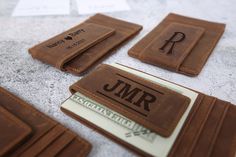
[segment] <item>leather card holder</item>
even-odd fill
[[[97,70],[89,74],[76,83],[77,90],[89,97],[99,102],[129,118],[146,127],[160,135],[166,137],[170,136],[175,128],[179,121],[189,104],[190,100],[186,97],[178,93],[168,89],[155,84],[151,82],[123,71],[107,65],[101,65]]]
[[[236,153],[236,127],[235,123],[236,119],[236,106],[230,103],[211,96],[206,95],[199,92],[193,91],[199,94],[197,97],[177,137],[168,154],[168,157],[183,157],[181,156],[192,157],[204,156],[213,157],[219,157],[223,156],[230,157],[234,157]],[[104,101],[105,97],[97,98],[101,96],[94,92],[87,92],[91,90],[88,86],[84,85],[86,81],[90,82],[92,90],[97,91],[98,86],[94,84],[101,84],[101,88],[105,86],[106,89],[112,89],[113,86],[115,88],[114,82],[112,85],[112,81],[116,76],[117,80],[121,78],[113,74],[120,74],[124,75],[128,78],[131,76],[120,72],[121,69],[113,69],[117,67],[106,65],[102,65],[93,72],[94,75],[84,77],[85,81],[82,79],[75,83],[69,88],[73,95],[73,93],[77,92],[81,93],[102,104],[114,110],[120,112],[114,106]],[[102,134],[107,136],[117,142],[125,146],[125,148],[132,150],[138,154],[144,156],[151,156],[148,153],[137,147],[136,147],[129,143],[124,141],[117,136],[117,137],[104,130],[95,124],[83,118],[71,111],[65,108],[61,108],[63,112],[82,122],[86,125],[95,129]],[[141,83],[146,85],[147,87],[151,87],[154,89],[159,90],[158,86],[148,84],[142,79]],[[100,73],[102,79],[107,81],[101,82],[99,77],[95,76]],[[138,83],[140,83],[139,79],[135,77],[135,79],[131,77],[133,81],[134,80]],[[155,78],[160,79],[160,78],[150,75],[146,73],[143,75],[148,75]],[[130,88],[135,84],[125,81],[130,84]],[[128,117],[137,122],[138,122],[135,118]],[[128,116],[125,111],[123,115]],[[92,77],[96,78],[95,82]],[[130,111],[127,107],[125,110]],[[145,125],[150,129],[150,126]],[[105,69],[108,72],[104,72]],[[139,73],[143,73],[140,70]],[[106,101],[110,101],[107,98]],[[114,102],[115,105],[119,105]],[[165,121],[164,118],[161,120]],[[116,88],[118,89],[118,84]],[[167,139],[169,137],[164,137]]]
[[[182,73],[189,76],[195,76],[199,74],[223,33],[225,28],[225,24],[218,23],[201,20],[170,13],[165,19],[148,34],[129,50],[128,54],[133,57],[139,59],[144,62],[159,66],[166,69],[177,72]]]
[[[83,23],[67,31],[48,40],[44,42],[29,49],[29,51],[32,55],[34,58],[38,58],[49,64],[53,65],[57,68],[60,69],[64,69],[65,64],[76,56],[82,53],[94,45],[115,33],[115,30],[111,28],[91,23]]]
[[[1,147],[0,156],[20,156],[24,157],[33,156],[83,156],[83,157],[87,156],[91,149],[91,144],[87,141],[66,128],[62,125],[50,118],[45,115],[14,95],[4,89],[0,87],[0,114],[1,112],[0,121],[0,127],[1,125],[0,134],[0,145]]]
[[[76,75],[80,75],[94,65],[97,61],[101,59],[116,48],[135,35],[142,29],[142,26],[132,23],[117,19],[104,15],[100,14],[96,14],[80,24],[60,34],[30,48],[29,51],[33,58],[37,59],[43,62],[51,65],[63,71],[67,71]]]

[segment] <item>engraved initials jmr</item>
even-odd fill
[[[172,45],[170,47],[166,54],[172,54],[173,52],[174,47],[177,42],[180,42],[184,40],[185,38],[185,34],[181,32],[174,32],[174,34],[167,40],[166,41],[164,45],[159,49],[164,51],[166,47],[170,44]]]
[[[125,82],[121,80],[117,80],[116,84],[112,85],[106,84],[103,86],[103,90],[107,92],[114,92],[114,95],[122,99],[126,100],[126,101],[135,105],[139,107],[141,107],[142,104],[145,111],[150,111],[150,104],[156,101],[156,97],[153,95],[138,88],[134,88],[132,89],[130,84],[126,83]],[[141,93],[141,97],[140,95],[139,93]],[[133,100],[135,99],[136,101]]]

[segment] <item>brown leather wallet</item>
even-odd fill
[[[4,89],[0,87],[0,152],[0,156],[6,156],[10,157],[17,156],[23,157],[38,156],[42,157],[57,156],[61,157],[70,156],[79,156],[83,157],[87,156],[91,149],[91,144],[87,141],[66,128],[57,122],[48,117],[31,106],[19,98],[10,93]]]
[[[70,89],[72,93],[78,92],[103,105],[140,124],[166,139],[171,136],[176,128],[176,124],[180,122],[180,120],[189,104],[189,97],[183,95],[169,88],[156,84],[149,80],[143,78],[139,76],[120,69],[113,66],[102,64],[95,70],[71,86]],[[196,98],[189,113],[180,130],[168,154],[169,157],[195,157],[204,156],[215,157],[219,157],[223,156],[228,157],[234,157],[236,150],[236,127],[235,123],[236,119],[236,106],[228,102],[220,100],[214,97],[206,95],[202,93],[191,90],[193,92],[197,94]],[[61,110],[67,114],[77,119],[87,125],[94,128],[98,131],[137,153],[144,156],[151,156],[149,154],[136,147],[99,127],[99,126],[62,107]],[[162,79],[152,76],[156,79]]]
[[[52,38],[33,47],[29,49],[29,53],[35,58],[41,61],[54,66],[59,69],[65,71],[78,75],[82,73],[104,56],[138,33],[142,28],[142,26],[124,21],[100,14],[97,14],[80,24]]]
[[[139,59],[144,62],[159,66],[169,70],[185,74],[185,75],[194,76],[198,75],[206,62],[223,33],[225,28],[225,24],[211,22],[192,18],[170,13],[166,18],[147,35],[134,46],[129,50],[128,54],[133,57]]]

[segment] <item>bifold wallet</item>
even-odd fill
[[[234,157],[236,150],[236,107],[230,103],[219,99],[184,87],[142,72],[122,65],[116,64],[110,65],[102,64],[89,74],[71,86],[70,91],[75,95],[71,96],[76,104],[72,102],[62,105],[61,110],[70,116],[97,130],[104,135],[109,137],[115,141],[143,156],[176,157],[207,157]],[[145,131],[145,128],[149,130],[148,134],[144,134],[140,131]],[[91,116],[88,110],[92,110]]]
[[[164,20],[134,46],[128,51],[128,54],[133,57],[139,59],[144,62],[159,66],[169,70],[185,74],[185,75],[194,76],[198,75],[205,64],[207,60],[223,33],[225,28],[225,24],[218,23],[201,20],[170,13]]]
[[[23,157],[31,157],[35,156],[44,157],[52,157],[56,156],[61,157],[73,157],[78,156],[83,157],[87,156],[91,149],[91,144],[57,122],[48,117],[31,106],[19,98],[10,93],[4,89],[0,87],[0,155],[1,157],[5,156],[10,157],[16,156]]]
[[[80,24],[52,38],[33,47],[28,50],[32,57],[51,65],[63,71],[67,71],[74,74],[78,75],[82,73],[104,56],[138,33],[142,28],[142,26],[117,19],[100,14],[97,14]]]

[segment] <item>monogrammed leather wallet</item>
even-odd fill
[[[80,24],[52,38],[33,47],[29,49],[29,53],[33,56],[32,57],[51,65],[61,70],[66,71],[78,75],[86,70],[105,55],[107,54],[138,33],[142,28],[142,26],[117,19],[100,14],[97,14]]]
[[[236,150],[236,107],[230,103],[201,93],[139,71],[119,64],[108,65],[102,64],[95,70],[71,86],[70,89],[73,95],[62,104],[61,110],[67,114],[77,119],[87,125],[93,128],[117,142],[143,156],[174,157],[206,157],[234,157]]]
[[[128,54],[133,57],[137,58],[144,62],[159,66],[164,68],[191,76],[198,75],[206,62],[223,33],[225,28],[225,24],[217,23],[210,22],[202,20],[192,18],[170,13],[166,18],[147,35],[141,40],[133,47],[129,50]]]
[[[91,144],[57,122],[48,117],[31,106],[19,98],[10,93],[4,89],[0,87],[0,157],[11,157],[15,156],[20,157],[31,157],[35,156],[44,157],[51,157],[55,156],[62,157],[74,157],[76,156],[83,157],[87,156],[91,149]]]

